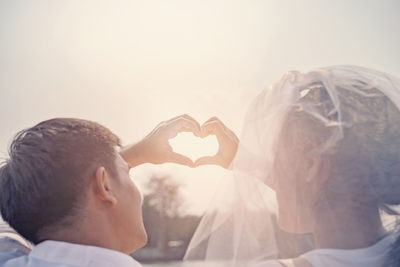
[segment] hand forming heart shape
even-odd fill
[[[235,133],[226,126],[216,117],[212,117],[204,123],[201,127],[201,137],[205,137],[211,135],[215,135],[218,141],[219,145],[219,149],[216,155],[212,156],[205,156],[195,161],[194,165],[197,166],[208,164],[214,164],[219,165],[225,168],[229,168],[232,161],[236,154],[239,142],[239,140]]]
[[[215,142],[210,141],[207,143],[193,139],[186,135],[186,137],[180,143],[180,147],[178,142],[182,135],[181,133],[177,139],[171,140],[177,153],[190,156],[193,158],[193,155],[208,155],[198,158],[194,163],[194,167],[209,164],[219,165],[225,168],[228,168],[236,153],[239,140],[235,134],[228,128],[216,117],[212,117],[203,124],[200,128],[201,129],[200,134],[188,129],[183,129],[184,132],[191,132],[201,138],[205,139],[209,139],[210,135],[214,135],[218,142],[218,151],[215,147]],[[192,150],[196,148],[196,151]],[[191,151],[187,149],[192,149]]]
[[[167,163],[176,163],[185,165],[191,167],[196,167],[201,165],[210,164],[218,165],[223,167],[228,168],[236,153],[239,141],[236,135],[217,118],[213,117],[206,121],[202,126],[195,120],[191,117],[185,114],[160,123],[146,137],[136,144],[124,148],[119,152],[131,167],[146,163],[158,164]],[[217,153],[213,156],[204,156],[198,159],[194,163],[189,157],[175,152],[171,146],[169,140],[176,137],[180,132],[192,132],[196,137],[204,138],[210,135],[215,135],[219,145]]]

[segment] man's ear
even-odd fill
[[[114,205],[117,203],[117,200],[112,189],[111,184],[111,178],[107,172],[104,167],[100,167],[96,170],[94,179],[95,179],[94,184],[95,188],[96,196],[103,201],[105,201]]]

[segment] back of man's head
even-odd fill
[[[99,166],[104,166],[111,175],[117,175],[115,164],[115,147],[120,145],[119,138],[106,128],[95,122],[78,119],[66,118],[58,118],[42,122],[31,128],[25,129],[17,134],[11,144],[9,152],[9,157],[0,168],[0,209],[2,217],[6,221],[25,238],[36,244],[43,241],[42,233],[50,229],[56,229],[76,222],[83,215],[79,212],[85,205],[87,200],[85,196],[90,184],[90,178]]]

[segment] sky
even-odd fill
[[[160,122],[181,114],[188,114],[202,123],[212,116],[217,116],[239,136],[247,107],[254,97],[264,88],[280,79],[285,72],[292,70],[306,72],[318,67],[342,64],[352,64],[376,69],[400,77],[400,1],[396,0],[305,0],[301,1],[277,0],[201,0],[118,0],[112,1],[90,0],[0,0],[0,157],[7,157],[8,146],[15,132],[47,119],[57,117],[75,117],[97,121],[114,131],[127,144],[139,141]],[[220,167],[206,166],[193,169],[173,164],[157,165],[146,164],[131,170],[131,178],[142,187],[150,175],[170,175],[183,185],[182,192],[186,197],[187,212],[200,214],[209,203],[220,179],[228,172]],[[217,144],[215,138],[204,144],[183,147],[195,137],[186,134],[181,140],[173,140],[182,151],[194,157],[217,151]]]

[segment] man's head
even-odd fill
[[[90,221],[94,229],[98,225],[108,228],[109,232],[114,234],[119,243],[113,246],[124,252],[131,252],[146,243],[146,235],[142,224],[141,203],[141,195],[129,177],[129,167],[117,152],[117,148],[120,144],[119,138],[108,129],[94,122],[79,119],[59,118],[42,122],[31,128],[22,131],[16,135],[10,147],[9,158],[0,169],[0,208],[3,219],[19,232],[22,236],[36,244],[42,241],[59,237],[59,233],[69,229],[78,229]]]

